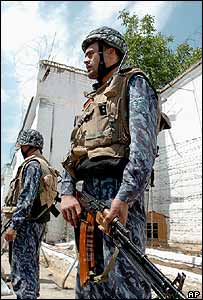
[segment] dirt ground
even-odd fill
[[[75,299],[74,290],[76,271],[75,266],[70,273],[64,285],[63,284],[64,279],[67,272],[71,264],[69,261],[69,263],[62,257],[58,257],[51,254],[45,253],[46,255],[41,255],[40,266],[40,299]],[[151,259],[166,276],[172,281],[174,280],[174,273],[179,274],[177,273],[184,270],[188,274],[189,274],[186,278],[185,283],[183,289],[184,294],[188,297],[188,293],[191,292],[191,294],[196,291],[200,293],[200,295],[193,297],[187,299],[202,299],[202,280],[200,279],[201,273],[201,269],[194,269],[187,267],[183,265],[171,268],[171,265],[161,264],[161,262]],[[6,275],[10,274],[10,267],[8,261],[8,254],[4,253],[1,258],[2,258],[1,264]],[[1,299],[16,299],[16,295],[10,295],[8,296],[1,296]],[[153,293],[153,298],[155,298],[155,293]],[[11,287],[9,282],[7,286]],[[176,272],[171,272],[171,269]],[[49,265],[47,268],[47,261]]]

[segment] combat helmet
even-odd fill
[[[41,150],[43,149],[44,141],[43,137],[40,132],[36,131],[38,130],[30,129],[26,129],[28,130],[22,130],[19,134],[18,138],[17,139],[16,145],[17,147],[27,145],[39,148]]]
[[[112,28],[105,26],[104,26],[90,32],[85,39],[82,44],[82,49],[85,53],[86,48],[93,42],[96,41],[102,41],[109,45],[117,49],[121,52],[122,55],[124,55],[127,50],[127,45],[125,41],[123,36],[116,30]]]
[[[84,53],[90,44],[95,42],[98,41],[100,59],[98,73],[98,81],[101,82],[102,78],[112,70],[116,67],[119,66],[124,56],[126,56],[127,52],[127,45],[125,41],[123,36],[116,30],[112,28],[105,26],[104,26],[90,32],[86,37],[82,43],[82,49]],[[119,54],[119,58],[120,58],[118,62],[107,68],[104,61],[103,51],[103,44],[105,44],[114,48],[118,50]]]

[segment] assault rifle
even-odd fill
[[[111,225],[111,229],[109,235],[112,240],[114,244],[124,256],[126,256],[129,261],[136,269],[147,283],[151,285],[151,287],[155,292],[159,298],[157,299],[187,299],[185,295],[181,292],[183,285],[184,281],[186,277],[184,273],[181,274],[179,273],[173,282],[169,279],[148,259],[147,255],[143,254],[139,248],[132,242],[129,236],[129,231],[120,223],[117,217],[113,219]],[[78,192],[78,198],[82,206],[95,216],[98,212],[103,214],[104,210],[111,208],[106,205],[104,201],[95,199],[94,197],[83,191],[82,193]]]
[[[57,194],[55,198],[54,202],[51,206],[50,208],[47,207],[35,218],[32,220],[36,220],[38,219],[45,213],[49,210],[50,210],[51,213],[57,218],[60,213],[60,211],[55,207],[57,206],[55,206],[57,202],[61,202],[61,197],[60,199],[59,194],[57,191]],[[3,234],[7,229],[10,225],[12,220],[11,221],[11,217],[5,224],[3,224],[1,231],[1,237]]]

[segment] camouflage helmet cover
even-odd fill
[[[36,147],[42,150],[43,148],[44,141],[43,137],[40,132],[37,131],[33,129],[29,129],[21,131],[17,139],[17,143],[15,143],[19,146],[28,145]]]
[[[127,50],[127,45],[124,39],[124,38],[119,32],[112,28],[106,26],[102,27],[101,27],[90,32],[85,39],[82,44],[82,49],[84,53],[88,46],[89,45],[95,41],[99,41],[99,40],[103,41],[114,48],[116,48],[124,55]]]

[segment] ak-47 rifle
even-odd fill
[[[184,273],[181,274],[179,273],[173,282],[169,279],[148,259],[147,255],[143,254],[139,248],[132,242],[129,236],[129,231],[122,225],[116,216],[111,223],[111,227],[109,235],[112,240],[114,244],[124,256],[126,256],[129,261],[136,269],[147,283],[151,285],[151,287],[155,292],[159,298],[157,299],[187,299],[185,295],[181,292],[185,278],[186,277]],[[108,213],[109,208],[104,201],[95,199],[95,198],[84,191],[82,193],[78,192],[78,199],[81,204],[84,208],[95,216],[99,213]],[[96,218],[97,222],[99,218]]]

